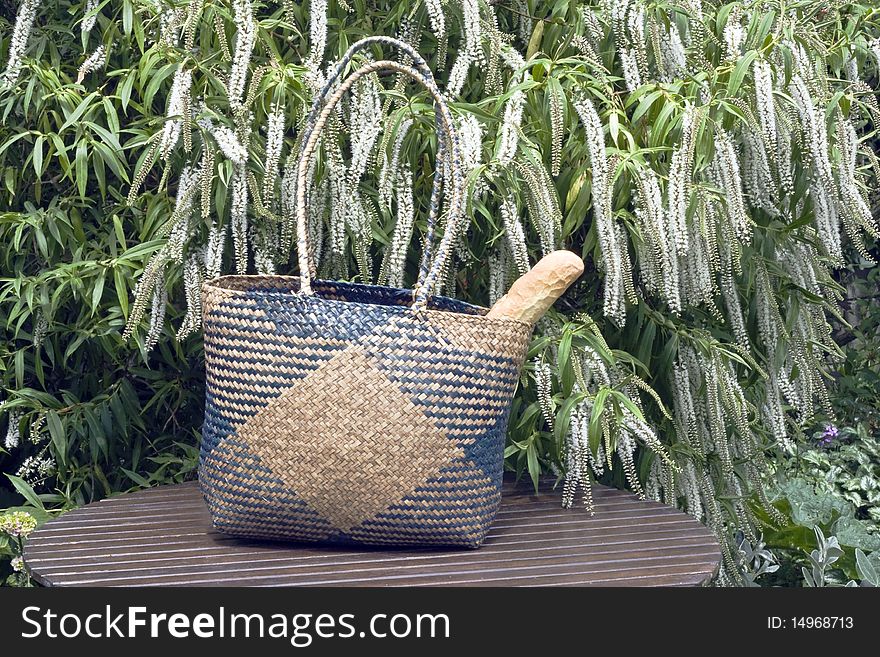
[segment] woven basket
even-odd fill
[[[443,182],[436,179],[416,291],[369,285],[312,280],[305,210],[308,166],[323,127],[342,95],[362,76],[380,70],[400,71],[424,84],[434,98],[438,130],[438,162],[448,161],[449,221],[461,216],[462,186],[455,129],[447,107],[424,60],[408,46],[382,37],[357,42],[338,63],[307,119],[297,168],[296,211],[300,276],[225,276],[208,281],[203,289],[207,398],[199,472],[202,489],[216,529],[235,535],[287,540],[385,545],[451,545],[476,547],[482,542],[500,502],[504,442],[510,405],[531,334],[531,326],[520,322],[486,318],[486,309],[430,294],[445,265],[457,227],[449,224],[435,252],[432,246]],[[412,68],[390,61],[371,62],[335,84],[355,52],[379,41],[397,46],[414,62]]]

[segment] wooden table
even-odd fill
[[[466,551],[335,548],[263,542],[233,538],[214,531],[196,482],[189,482],[117,496],[72,511],[45,524],[28,539],[24,557],[36,581],[47,586],[217,586],[221,585],[268,586],[689,586],[704,584],[717,571],[720,555],[718,542],[703,525],[677,510],[608,487],[595,486],[595,516],[582,509],[561,509],[559,493],[543,483],[538,495],[530,485],[506,483],[502,506],[487,540],[480,549]]]

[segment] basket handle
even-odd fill
[[[430,69],[424,59],[409,44],[387,37],[370,37],[354,43],[337,64],[316,99],[306,121],[297,164],[296,193],[297,248],[301,282],[300,294],[312,295],[310,257],[305,200],[309,163],[317,147],[321,133],[334,109],[344,95],[360,78],[380,70],[390,70],[405,74],[423,85],[433,98],[438,136],[437,161],[423,252],[414,294],[414,309],[423,308],[446,264],[462,211],[464,181],[460,164],[460,145],[449,106],[437,87]],[[331,93],[331,89],[356,52],[374,43],[390,44],[401,50],[413,60],[413,67],[388,60],[380,60],[366,64],[352,73]],[[450,220],[436,253],[432,258],[434,236],[440,210],[440,197],[443,185],[443,177],[439,172],[447,156],[451,173],[449,214]]]

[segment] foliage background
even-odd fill
[[[647,491],[704,519],[725,543],[724,581],[744,582],[737,538],[781,530],[788,502],[762,500],[764,481],[799,461],[798,445],[813,447],[812,427],[835,414],[822,390],[838,370],[839,412],[864,437],[876,430],[878,359],[869,316],[859,316],[860,330],[839,322],[834,337],[849,343],[843,361],[823,327],[844,293],[832,274],[842,263],[820,233],[812,187],[818,175],[812,139],[788,87],[797,71],[806,76],[829,141],[835,188],[844,184],[846,154],[838,125],[857,129],[860,148],[852,180],[867,201],[874,170],[878,13],[871,4],[815,0],[728,3],[690,0],[647,2],[331,2],[327,4],[326,65],[360,37],[376,34],[404,35],[417,43],[444,85],[468,41],[468,17],[477,6],[481,20],[479,51],[452,103],[457,117],[475,116],[481,126],[479,164],[471,170],[470,224],[446,293],[487,305],[517,275],[516,251],[500,205],[510,198],[532,263],[550,246],[565,246],[583,254],[589,272],[539,328],[512,418],[508,464],[524,476],[575,470],[566,458],[573,412],[587,418],[592,467],[583,477]],[[213,226],[233,224],[235,166],[203,119],[227,126],[249,147],[246,164],[258,190],[274,189],[274,200],[264,209],[250,197],[248,247],[227,236],[223,270],[258,266],[253,246],[265,243],[287,216],[280,167],[266,168],[267,123],[275,108],[284,106],[284,158],[295,149],[298,124],[312,96],[314,21],[307,6],[291,2],[105,0],[97,3],[50,0],[39,7],[20,78],[0,95],[0,322],[7,338],[0,343],[1,421],[12,440],[0,454],[0,470],[13,476],[0,484],[0,507],[20,504],[22,493],[52,508],[70,508],[123,489],[192,477],[204,401],[200,337],[175,338],[193,304],[186,296],[185,263],[197,261]],[[701,227],[710,257],[715,243],[739,252],[698,267],[708,273],[706,295],[677,313],[651,279],[651,247],[670,248],[649,231],[638,189],[640,174],[654,170],[665,194],[676,174],[676,154],[692,135],[687,222]],[[385,132],[375,146],[389,159],[403,116],[414,120],[401,151],[413,174],[417,234],[422,228],[434,164],[431,109],[415,90],[391,84],[381,94]],[[356,278],[378,268],[394,235],[394,208],[377,204],[382,155],[375,156],[357,197],[374,209],[366,228],[345,226],[345,251],[322,259],[323,275]],[[771,148],[770,192],[780,213],[769,211],[750,180],[749,135],[761,131],[755,61],[773,65],[776,118],[792,131],[792,189],[785,189]],[[207,189],[187,220],[181,262],[170,261],[160,287],[168,294],[167,312],[133,313],[152,299],[134,291],[151,258],[166,247],[180,200],[181,173],[209,150],[214,158]],[[718,137],[728,133],[741,155],[750,241],[735,237],[736,214],[717,171]],[[192,70],[191,103],[181,122],[193,136],[162,159],[152,147],[175,117],[167,105],[177,70]],[[607,198],[618,244],[635,275],[624,316],[609,311],[608,224],[601,224]],[[642,85],[633,85],[624,68],[626,12],[639,10],[649,22]],[[226,86],[239,33],[248,32],[242,8],[254,7],[254,50],[248,58],[244,114]],[[842,252],[873,295],[877,281],[859,234],[871,227],[857,225]],[[730,279],[743,308],[739,333],[721,292]],[[599,154],[583,117],[586,98],[601,120]],[[675,377],[688,357],[720,379]],[[80,65],[103,44],[107,61],[77,81]],[[803,253],[817,279],[812,290],[789,262]],[[4,3],[2,53],[9,48],[16,7]],[[269,258],[279,271],[295,271],[283,242]],[[692,429],[682,395],[701,403],[700,427]],[[339,121],[340,141],[350,141],[357,105]],[[809,382],[806,394],[782,395],[779,371],[797,387]],[[768,398],[779,400],[782,429],[765,410]],[[659,435],[630,429],[634,411]],[[327,177],[338,163],[325,153],[318,174]],[[445,35],[434,28],[436,6],[443,6]],[[417,251],[409,250],[405,280],[411,283]],[[673,30],[685,41],[677,64]],[[766,322],[775,325],[779,340],[767,341]],[[609,171],[604,186],[596,184],[596,169]],[[318,218],[332,234],[333,213]],[[95,28],[82,30],[85,16],[96,16]],[[127,321],[135,325],[132,339],[122,338]],[[516,94],[522,94],[521,119],[516,120]],[[613,467],[601,467],[600,444]],[[807,548],[810,537],[788,548]],[[515,154],[505,155],[514,134]]]

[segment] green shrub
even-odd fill
[[[3,249],[0,312],[8,337],[0,351],[0,377],[8,395],[2,409],[22,444],[0,459],[4,471],[15,471],[26,456],[49,459],[32,479],[48,503],[77,504],[125,486],[188,476],[201,412],[199,282],[220,271],[293,273],[290,169],[300,123],[324,68],[360,36],[398,34],[425,52],[461,123],[469,190],[468,219],[444,293],[489,304],[540,254],[564,245],[583,254],[589,271],[539,327],[511,419],[508,464],[520,474],[554,471],[564,478],[566,503],[579,491],[589,505],[589,483],[598,477],[682,507],[708,524],[724,542],[723,582],[739,581],[735,529],[756,542],[752,502],[778,516],[762,491],[768,455],[792,451],[816,413],[831,414],[827,385],[838,351],[825,316],[836,313],[841,290],[830,274],[855,250],[867,258],[861,236],[876,234],[866,192],[880,164],[868,144],[880,114],[872,83],[878,73],[878,14],[872,5],[811,0],[724,3],[695,0],[584,3],[468,0],[409,2],[311,2],[312,17],[297,3],[137,0],[26,2],[19,23],[38,12],[19,73],[15,36],[1,98],[0,161],[5,209],[0,218]],[[321,276],[412,285],[418,253],[404,245],[411,210],[420,235],[434,166],[433,117],[425,95],[399,81],[365,80],[336,120],[314,171],[309,220]]]
[[[854,578],[858,576],[856,554],[860,549],[880,565],[880,533],[877,526],[875,505],[880,482],[875,464],[879,447],[875,439],[869,437],[841,438],[846,444],[806,450],[788,461],[776,475],[776,481],[771,487],[775,505],[786,518],[786,524],[774,522],[762,510],[757,510],[762,534],[762,545],[773,553],[773,560],[781,566],[780,571],[770,580],[777,584],[789,584],[800,579],[800,567],[809,565],[809,553],[822,543],[816,539],[817,531],[833,539],[840,552],[835,559],[835,569],[841,572],[840,577]]]
[[[841,277],[841,283],[847,288],[843,306],[843,317],[848,325],[837,323],[835,334],[843,348],[845,359],[837,368],[836,379],[832,397],[833,406],[849,425],[864,425],[868,433],[876,435],[880,428],[880,340],[877,329],[880,324],[880,269],[875,262],[855,261]],[[870,252],[876,257],[877,253],[875,249]]]
[[[777,462],[772,487],[775,506],[788,518],[788,525],[780,526],[770,521],[763,529],[763,549],[772,553],[771,561],[776,564],[778,574],[761,580],[775,585],[807,582],[827,584],[842,583],[852,578],[872,582],[871,566],[880,567],[880,444],[876,438],[878,430],[877,351],[880,344],[877,334],[876,265],[859,263],[840,279],[848,291],[843,305],[847,326],[838,321],[836,331],[843,346],[845,361],[838,367],[836,385],[832,388],[831,402],[843,427],[825,423],[800,445],[796,453]],[[826,534],[842,552],[825,568],[814,569],[821,560],[811,557],[814,548],[822,552]],[[768,562],[765,553],[762,559],[746,558],[754,565],[744,574],[760,576],[776,571],[761,570]],[[801,572],[804,567],[811,572],[805,580]],[[746,551],[759,552],[746,545]],[[861,569],[858,554],[863,553]]]

